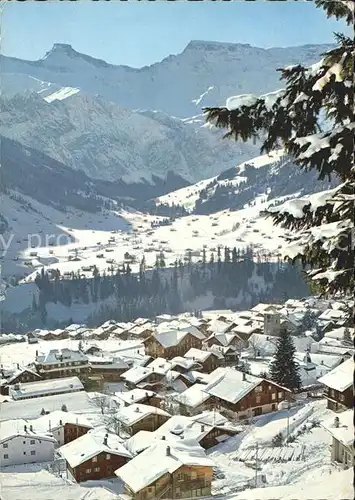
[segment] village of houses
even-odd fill
[[[20,499],[52,500],[72,498],[90,500],[132,500],[206,498],[226,499],[299,498],[307,482],[308,498],[329,498],[312,496],[312,484],[321,481],[332,499],[332,490],[344,474],[350,474],[353,462],[353,344],[347,337],[346,302],[313,298],[289,300],[282,304],[260,304],[247,311],[207,311],[196,315],[158,316],[154,321],[140,318],[129,324],[109,321],[95,329],[73,324],[63,330],[36,330],[25,335],[2,335],[0,339],[0,500]],[[291,331],[303,386],[296,393],[268,379],[268,370],[282,327]],[[317,320],[310,330],[302,328],[305,316],[311,312]],[[347,492],[342,492],[339,498],[348,499]]]

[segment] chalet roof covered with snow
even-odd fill
[[[249,325],[243,324],[245,325],[239,324],[237,325],[230,331],[235,334],[241,333],[246,334],[252,334],[252,333],[262,329],[262,323],[260,322],[253,321],[251,325],[247,324]]]
[[[189,351],[183,356],[186,358],[195,360],[201,363],[205,362],[209,357],[214,355],[220,359],[223,359],[223,355],[219,352],[207,351],[195,348],[190,348]]]
[[[228,321],[229,322],[225,322],[217,319],[213,319],[208,323],[207,330],[208,332],[213,333],[223,333],[227,330],[232,326],[232,322]]]
[[[39,354],[36,358],[36,363],[44,365],[58,365],[64,362],[83,362],[81,363],[87,362],[87,356],[80,351],[76,350],[72,350],[68,348],[64,348],[62,349],[53,349],[45,353]]]
[[[147,398],[154,396],[156,393],[152,391],[136,388],[134,389],[129,391],[123,392],[116,392],[115,395],[116,396],[125,403],[129,405],[134,404],[132,403],[137,403]]]
[[[200,366],[198,362],[198,360],[184,356],[185,357],[179,356],[175,356],[171,361],[173,369],[175,367],[179,367],[183,368],[187,370],[190,370],[194,368],[198,368]]]
[[[325,332],[324,337],[328,338],[332,338],[340,340],[344,340],[344,335],[347,329],[345,328],[347,327],[341,327]],[[348,330],[350,334],[350,339],[353,335],[350,329],[348,327]]]
[[[326,321],[330,321],[334,320],[345,319],[346,315],[345,311],[330,308],[326,310],[318,317],[319,320]]]
[[[34,428],[48,431],[51,429],[55,429],[63,425],[68,424],[72,424],[77,425],[88,428],[92,428],[91,424],[85,416],[66,411],[57,410],[45,415],[41,416],[41,417],[31,421]]]
[[[186,336],[190,334],[195,337],[202,340],[205,338],[204,336],[198,329],[191,325],[188,325],[188,328],[180,329],[181,330],[175,329],[167,330],[156,332],[153,336],[162,346],[166,348],[175,346],[179,344]]]
[[[133,335],[138,337],[144,333],[144,332],[149,331],[153,332],[154,331],[154,327],[150,326],[148,324],[146,325],[141,325],[143,326],[138,325],[131,329],[129,332],[130,335]]]
[[[207,458],[204,450],[195,440],[188,441],[182,440],[179,442],[167,444],[162,440],[155,443],[122,467],[115,471],[116,474],[133,492],[137,492],[153,483],[166,473],[172,473],[182,466],[196,466],[213,467],[214,463],[211,459]]]
[[[333,417],[323,423],[323,426],[330,432],[333,437],[345,445],[349,446],[353,443],[354,439],[354,413],[352,409],[350,409],[343,412],[335,414]],[[335,419],[338,416],[339,421],[336,426]]]
[[[259,303],[251,309],[251,311],[255,311],[260,313],[264,313],[266,312],[269,314],[273,312],[278,312],[276,311],[282,307],[281,305],[275,304]]]
[[[22,437],[32,439],[38,439],[50,441],[56,444],[56,439],[50,434],[52,433],[44,432],[40,428],[37,432],[36,428],[27,421],[23,419],[15,419],[11,420],[8,420],[0,423],[0,443],[5,442],[15,437]]]
[[[0,422],[15,418],[34,419],[41,417],[41,410],[50,411],[60,410],[64,403],[69,411],[77,413],[91,412],[97,409],[85,391],[84,391],[70,393],[53,395],[28,399],[25,402],[21,400],[15,401],[10,401],[2,405],[0,413]]]
[[[170,417],[169,413],[159,408],[148,405],[142,404],[133,404],[128,406],[120,408],[116,414],[116,418],[126,426],[130,426],[134,424],[144,418],[150,415],[154,414],[163,416]]]
[[[131,458],[131,454],[122,443],[122,440],[115,434],[109,433],[104,429],[93,429],[82,436],[61,447],[60,452],[70,466],[74,468],[97,455],[103,453],[118,455],[124,457]]]
[[[173,365],[171,361],[161,357],[159,357],[154,359],[145,367],[148,369],[162,375],[166,374],[169,370],[171,370]]]
[[[24,373],[28,373],[34,376],[39,379],[41,379],[41,376],[35,371],[28,367],[24,367],[16,369],[9,379],[7,379],[6,383],[9,385],[19,376]]]
[[[173,398],[178,402],[190,408],[194,408],[202,404],[210,398],[210,394],[205,391],[206,385],[197,383],[188,388],[184,391]]]
[[[234,339],[238,337],[236,333],[219,333],[215,332],[210,335],[206,340],[210,340],[215,339],[223,346],[225,347],[229,345]]]
[[[101,356],[94,356],[88,355],[88,360],[91,366],[97,368],[110,370],[108,369],[115,369],[120,370],[124,369],[128,370],[129,366],[126,361],[119,357]]]
[[[336,367],[328,373],[319,379],[319,382],[330,388],[338,391],[343,392],[347,389],[352,386],[353,382],[354,370],[354,364],[352,359],[348,359]]]
[[[184,330],[195,331],[198,329],[192,325],[184,319],[177,319],[176,317],[172,317],[171,321],[168,321],[160,323],[156,326],[156,330],[159,334],[160,333],[164,331],[175,330],[183,331]]]
[[[136,325],[140,325],[141,326],[145,324],[150,323],[150,320],[147,318],[143,318],[139,317],[134,320],[134,322]]]
[[[230,424],[228,420],[217,412],[207,412],[201,414],[189,417],[180,415],[175,415],[153,432],[145,431],[140,431],[127,441],[127,447],[132,454],[136,454],[146,449],[158,440],[163,440],[168,444],[172,442],[178,442],[182,440],[195,440],[199,442],[215,428],[224,429],[229,432],[233,431],[238,433],[238,429]]]
[[[152,373],[152,369],[142,366],[135,366],[133,367],[122,374],[121,373],[121,378],[133,384],[136,384],[140,382],[145,379],[148,375]]]
[[[42,380],[35,382],[23,383],[10,387],[9,392],[13,399],[25,399],[27,398],[43,396],[47,394],[60,393],[65,393],[84,390],[84,386],[77,376],[64,378]]]
[[[252,390],[261,383],[263,379],[249,374],[244,374],[244,373],[231,368],[218,368],[213,372],[214,377],[205,388],[205,390],[209,395],[214,396],[234,404],[238,402]]]
[[[68,331],[75,331],[81,328],[87,328],[86,325],[80,324],[74,324],[74,323],[70,325],[65,328]]]

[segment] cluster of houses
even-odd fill
[[[353,462],[353,447],[350,437],[349,413],[352,407],[353,347],[348,338],[346,311],[348,303],[308,299],[304,301],[289,300],[284,305],[260,304],[248,311],[240,312],[225,311],[206,312],[200,317],[185,315],[175,317],[164,315],[157,317],[154,322],[140,318],[129,324],[110,321],[93,330],[81,325],[72,325],[64,330],[51,332],[35,331],[28,335],[28,342],[37,343],[35,359],[25,367],[1,368],[0,393],[0,466],[39,462],[52,462],[58,453],[65,462],[68,477],[77,482],[117,477],[123,482],[126,496],[137,500],[161,498],[190,498],[210,495],[214,464],[204,451],[239,433],[251,419],[265,413],[277,411],[285,401],[290,402],[296,397],[291,391],[268,379],[268,366],[276,350],[277,338],[284,327],[292,333],[300,367],[304,391],[321,390],[328,401],[328,408],[334,412],[334,419],[326,427],[333,437],[332,459],[348,468]],[[78,348],[49,349],[44,354],[38,349],[46,344],[38,339],[80,339]],[[135,355],[129,350],[105,351],[98,340],[109,340],[114,342],[138,341]],[[105,383],[120,382],[120,390],[88,392],[87,385],[89,379],[98,379],[103,388]],[[313,323],[306,331],[304,317],[311,312]]]

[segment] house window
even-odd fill
[[[283,392],[279,392],[278,394],[278,398],[281,399],[284,395],[284,393]]]
[[[344,402],[345,401],[345,397],[342,393],[339,398],[340,398],[340,401]]]
[[[34,455],[36,455],[36,451],[34,450],[32,450],[31,453],[32,457]]]
[[[4,454],[4,459],[8,459],[9,458],[8,454]]]
[[[106,460],[110,460],[111,456],[110,454],[106,454]]]
[[[91,473],[93,471],[90,469],[86,469],[85,472],[87,474]]]
[[[95,469],[94,467],[94,472],[99,472],[100,471],[100,467],[96,467]]]
[[[26,455],[26,452],[23,452],[23,455]]]
[[[3,448],[8,448],[8,443],[4,443],[3,446]]]
[[[35,440],[30,440],[30,444],[33,445],[35,444]]]
[[[97,457],[93,457],[92,460],[92,462],[97,462]]]
[[[272,400],[276,400],[276,393],[272,393],[271,398]]]
[[[335,391],[332,389],[330,392],[331,397],[333,397],[334,399],[335,395]]]
[[[263,390],[262,386],[261,385],[255,388],[255,392],[262,392]]]
[[[256,402],[258,405],[261,401],[261,397],[260,396],[256,396]]]
[[[192,471],[191,474],[191,479],[196,479],[197,477],[197,473],[194,471]]]
[[[177,475],[177,479],[178,481],[182,481],[183,479],[183,474],[182,473],[178,473]]]

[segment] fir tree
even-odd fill
[[[164,268],[166,267],[165,258],[163,251],[161,251],[159,255],[159,266],[160,268]]]
[[[204,271],[206,267],[206,249],[207,248],[203,247],[202,254],[202,267]]]
[[[36,298],[34,294],[32,296],[32,310],[33,312],[37,311],[38,308]]]
[[[283,205],[270,209],[265,215],[272,217],[274,222],[295,233],[289,240],[291,245],[285,249],[285,256],[293,262],[300,261],[307,270],[308,277],[320,284],[323,294],[352,293],[354,280],[353,250],[354,245],[352,216],[353,212],[355,181],[355,170],[353,166],[353,92],[354,40],[341,34],[335,34],[337,47],[327,52],[319,63],[307,68],[301,65],[289,66],[281,71],[281,79],[286,82],[284,89],[259,97],[251,96],[252,104],[244,105],[241,100],[227,101],[225,107],[205,108],[207,120],[218,127],[227,129],[226,137],[244,141],[259,137],[263,139],[262,152],[268,152],[283,147],[285,154],[304,170],[316,169],[320,180],[335,177],[340,183],[336,188],[305,198],[301,207],[299,200],[286,201]],[[344,19],[351,26],[354,16],[354,1],[316,0],[316,5],[325,9],[327,15]]]
[[[280,333],[277,343],[277,348],[273,362],[270,365],[269,374],[270,372],[270,379],[279,384],[292,390],[301,388],[301,379],[299,373],[299,367],[294,358],[296,350],[290,334],[287,330],[283,329]]]
[[[302,320],[301,324],[301,328],[302,332],[313,329],[315,327],[316,321],[316,315],[311,310],[307,309]]]

